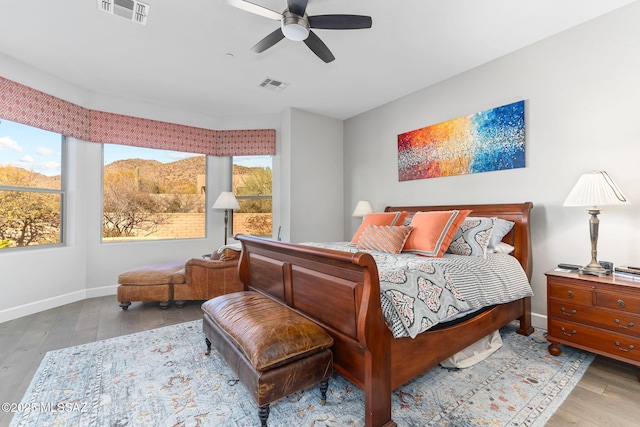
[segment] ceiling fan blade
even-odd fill
[[[372,28],[372,19],[370,16],[352,15],[345,15],[335,14],[333,15],[323,15],[309,16],[308,19],[310,27],[318,29],[335,29],[339,30],[344,29],[357,29]]]
[[[308,38],[304,40],[304,43],[321,59],[326,63],[333,61],[335,57],[321,39],[312,31],[310,30]]]
[[[245,11],[269,18],[278,21],[282,19],[282,13],[277,12],[259,5],[253,3],[245,0],[226,0],[227,4]]]
[[[285,37],[280,27],[278,29],[274,31],[268,35],[252,47],[251,50],[257,53],[263,52],[277,43]]]
[[[290,12],[300,16],[304,16],[308,2],[308,0],[287,0],[288,8]]]

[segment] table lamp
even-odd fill
[[[357,202],[357,204],[352,214],[353,217],[363,217],[367,215],[369,213],[373,212],[373,210],[371,206],[369,201],[363,200]]]
[[[590,227],[591,253],[591,262],[577,271],[582,274],[589,274],[602,277],[610,274],[610,271],[602,267],[597,260],[597,245],[599,226],[599,222],[598,215],[601,210],[601,206],[626,204],[629,203],[626,197],[605,171],[595,171],[581,176],[567,197],[563,205],[567,207],[588,207],[588,212],[591,216],[589,221]]]

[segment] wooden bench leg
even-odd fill
[[[268,403],[267,405],[260,407],[258,412],[260,421],[261,423],[261,427],[267,427],[267,420],[269,416],[270,410],[270,406]]]
[[[205,338],[205,342],[206,342],[207,349],[205,353],[206,356],[210,355],[211,351],[211,345],[212,345],[211,341],[207,338]]]
[[[319,383],[321,394],[321,402],[323,406],[326,405],[326,395],[328,388],[328,379],[324,380]]]

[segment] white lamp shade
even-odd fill
[[[352,215],[354,217],[363,217],[369,213],[373,212],[372,208],[369,202],[370,201],[362,200],[357,203]]]
[[[581,176],[562,206],[601,207],[599,206],[626,204],[629,203],[626,197],[605,171],[595,171]]]
[[[240,209],[239,204],[233,192],[222,192],[218,197],[214,204],[213,203],[212,209],[217,209],[226,210],[230,209],[235,210]]]

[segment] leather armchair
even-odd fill
[[[217,296],[225,294],[244,290],[244,286],[239,278],[238,271],[239,253],[235,252],[234,258],[230,260],[228,255],[220,259],[223,254],[217,253],[212,254],[210,259],[200,258],[193,258],[187,261],[185,265],[185,283],[173,285],[173,298],[176,306],[180,307],[184,305],[186,300],[208,300]]]

